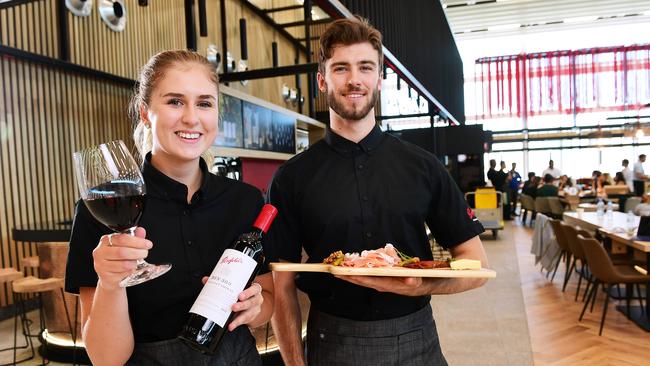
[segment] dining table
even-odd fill
[[[644,258],[646,271],[650,266],[650,241],[637,240],[636,235],[636,231],[641,217],[614,211],[611,214],[599,215],[595,212],[564,212],[563,219],[566,223],[574,226],[578,226],[586,230],[598,232],[603,238],[603,242],[606,249],[611,252],[613,245],[617,244],[622,245],[627,249],[627,252],[630,257],[640,256]],[[650,331],[650,291],[647,290],[650,283],[647,283],[645,294],[645,310],[640,306],[630,306],[630,312],[628,315],[626,306],[619,305],[615,308],[624,314],[637,325],[646,331]]]

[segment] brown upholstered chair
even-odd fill
[[[569,275],[565,279],[563,290],[566,286],[569,279],[577,265],[577,261],[580,261],[579,278],[575,296],[575,301],[577,301],[579,295],[581,284],[583,278],[588,282],[587,289],[591,281],[590,280],[590,275],[588,272],[587,259],[581,244],[578,240],[578,236],[579,234],[586,238],[592,238],[592,235],[588,232],[582,229],[577,229],[569,224],[561,223],[562,228],[565,234],[565,237],[573,258],[572,262],[569,268]],[[582,298],[586,297],[587,290]]]
[[[536,211],[535,210],[535,203],[534,198],[530,196],[525,194],[521,194],[519,198],[521,205],[521,210],[522,224],[525,226],[528,213],[531,212],[530,219],[530,226],[532,226],[533,221],[535,218]]]
[[[562,225],[561,221],[556,219],[550,219],[549,221],[556,238],[556,240],[561,250],[554,265],[553,274],[551,278],[551,282],[552,282],[562,259],[564,259],[566,264],[566,268],[565,277],[564,283],[562,291],[564,292],[569,275],[570,277],[569,267],[571,260],[571,253]]]
[[[650,282],[650,276],[640,274],[632,266],[615,266],[606,251],[596,239],[590,238],[586,238],[582,235],[578,235],[578,240],[581,244],[593,276],[593,282],[579,319],[582,320],[587,307],[590,301],[592,302],[592,311],[598,292],[598,287],[602,286],[606,293],[599,333],[601,336],[607,311],[611,286],[617,284],[626,284],[626,303],[628,315],[629,315],[629,306],[632,292],[632,285],[636,285],[638,290],[640,284],[645,284]],[[641,307],[644,307],[640,295],[639,300]]]

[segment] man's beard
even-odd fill
[[[328,91],[327,96],[328,106],[342,118],[348,120],[357,121],[362,119],[367,116],[371,109],[375,106],[378,96],[378,90],[376,87],[372,92],[372,96],[370,100],[367,105],[363,106],[359,109],[352,107],[347,107],[336,98],[334,91]],[[360,90],[356,89],[350,89],[345,93],[349,93]]]

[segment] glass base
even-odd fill
[[[161,264],[155,265],[144,262],[138,265],[134,273],[123,279],[119,284],[122,287],[128,287],[140,284],[147,281],[154,279],[166,273],[171,269],[172,265],[170,264]]]

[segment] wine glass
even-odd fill
[[[144,208],[146,191],[143,177],[138,166],[122,140],[116,140],[73,153],[76,176],[81,196],[86,206],[96,219],[114,231],[133,235]],[[152,265],[143,260],[138,260],[136,270],[120,282],[121,287],[133,286],[158,277],[171,269],[171,264]]]

